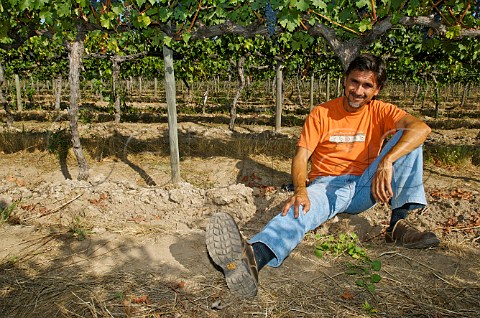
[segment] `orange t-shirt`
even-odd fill
[[[376,159],[381,149],[384,138],[394,133],[396,128],[396,123],[407,113],[394,105],[373,99],[360,112],[350,113],[343,108],[343,96],[315,107],[306,119],[299,141],[298,145],[312,151],[311,164],[311,170],[308,177],[312,181],[315,177],[328,175],[335,176],[347,174],[361,175],[368,166]]]

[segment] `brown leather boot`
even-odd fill
[[[217,213],[211,217],[206,230],[206,245],[210,256],[215,263],[222,268],[228,288],[233,293],[246,298],[255,297],[258,287],[258,269],[252,246],[243,238],[234,219],[228,213]]]
[[[387,231],[385,238],[387,243],[394,243],[397,245],[402,246],[406,248],[417,249],[422,249],[437,246],[440,242],[434,233],[429,231],[424,232],[420,231],[414,227],[405,220],[399,220],[395,225],[392,231],[390,232]]]

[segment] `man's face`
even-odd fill
[[[366,104],[371,101],[373,97],[377,96],[381,88],[377,84],[376,75],[371,71],[367,71],[353,70],[344,80],[344,86],[346,99],[347,103],[343,103],[347,111],[352,112],[356,111],[360,109]]]

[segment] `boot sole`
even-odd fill
[[[432,247],[438,246],[440,242],[438,238],[436,237],[432,237],[425,240],[418,242],[407,244],[397,244],[406,248],[413,249],[424,249]]]
[[[248,298],[253,297],[257,294],[258,283],[254,276],[250,271],[247,265],[242,259],[243,253],[243,238],[234,220],[229,214],[223,213],[219,213],[212,216],[206,228],[206,243],[208,252],[213,261],[222,268],[228,288],[233,293]]]

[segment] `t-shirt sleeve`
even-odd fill
[[[320,130],[321,124],[317,112],[314,111],[308,115],[305,121],[299,140],[297,146],[303,147],[307,149],[312,152],[314,151],[318,144],[320,139],[320,134],[321,136]]]
[[[381,110],[382,120],[384,128],[384,133],[387,134],[391,134],[395,133],[396,129],[396,126],[399,120],[407,114],[407,112],[390,103],[381,103]]]

